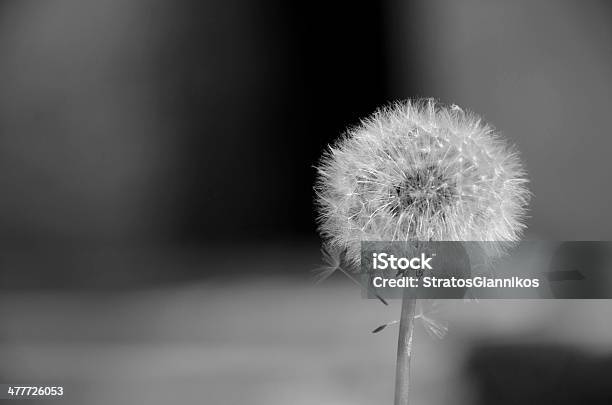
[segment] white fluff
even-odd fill
[[[503,253],[506,242],[518,241],[524,226],[523,222],[530,194],[526,186],[527,180],[516,150],[508,146],[493,129],[474,114],[465,111],[456,106],[446,107],[428,99],[398,103],[379,110],[356,127],[351,129],[324,154],[318,166],[318,180],[316,186],[320,231],[330,248],[346,250],[346,260],[353,264],[360,263],[360,241],[486,241],[499,242],[483,244],[489,255],[494,256]]]

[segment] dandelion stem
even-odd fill
[[[409,401],[410,381],[410,366],[412,354],[412,348],[415,316],[416,298],[409,296],[408,289],[405,289],[402,301],[402,306],[399,331],[396,371],[395,400],[394,405],[408,405]]]

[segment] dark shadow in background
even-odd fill
[[[182,188],[178,203],[180,238],[193,241],[216,239],[297,237],[316,238],[312,188],[315,177],[315,165],[326,145],[339,136],[344,130],[389,101],[389,60],[383,3],[345,5],[326,2],[274,2],[222,2],[191,2],[183,9],[176,37],[166,48],[173,53],[163,74],[178,78],[166,91],[177,122],[181,123]],[[412,77],[412,72],[402,72],[407,77]]]
[[[389,72],[397,71],[396,50],[390,41],[389,24],[404,24],[387,3],[358,4],[264,1],[245,2],[212,0],[166,3],[156,0],[139,0],[129,6],[120,2],[96,3],[63,0],[41,6],[35,2],[6,2],[0,10],[6,59],[0,66],[6,90],[0,104],[1,162],[0,184],[5,195],[0,205],[0,260],[3,268],[0,288],[26,288],[137,285],[146,281],[185,280],[219,274],[215,266],[181,265],[185,260],[193,264],[239,245],[255,249],[262,244],[284,243],[317,248],[313,185],[316,173],[314,166],[326,146],[353,125],[405,89],[419,69],[401,71],[401,86]],[[278,272],[304,272],[299,265]],[[177,265],[157,265],[175,260]]]
[[[466,368],[475,385],[479,404],[517,405],[548,405],[580,404],[601,405],[612,403],[612,388],[609,383],[612,372],[612,357],[592,356],[572,347],[546,344],[508,343],[484,343],[474,347],[468,358]]]

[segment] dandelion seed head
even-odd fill
[[[430,99],[397,103],[380,109],[356,127],[351,129],[325,152],[318,166],[318,179],[315,187],[319,212],[319,230],[327,244],[346,251],[346,259],[354,264],[360,263],[360,241],[483,241],[492,255],[503,254],[506,242],[513,242],[519,239],[524,228],[524,218],[530,194],[526,186],[528,181],[516,150],[503,141],[493,128],[482,121],[479,117],[456,106],[445,107]]]

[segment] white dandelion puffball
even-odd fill
[[[395,104],[379,110],[356,127],[351,129],[324,154],[318,166],[318,179],[315,187],[319,212],[319,230],[329,246],[346,250],[346,259],[355,265],[360,262],[360,241],[475,241],[495,247],[499,255],[504,251],[504,242],[518,241],[524,227],[523,222],[530,194],[526,186],[527,181],[517,151],[506,144],[493,129],[474,114],[463,110],[456,106],[446,107],[429,99]]]

